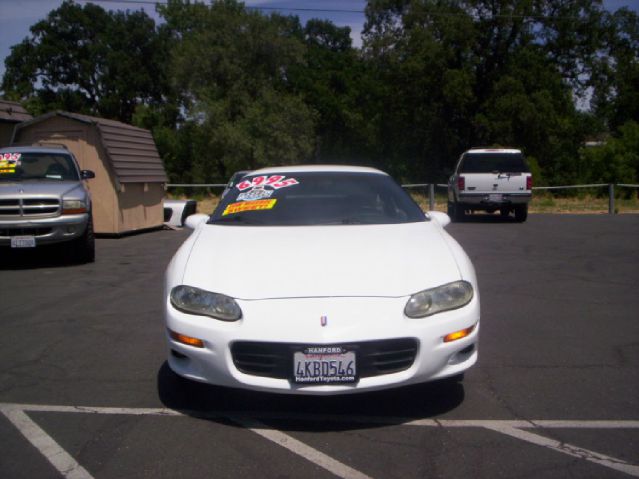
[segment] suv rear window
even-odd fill
[[[521,153],[466,153],[463,158],[460,167],[460,173],[482,173],[501,172],[516,173],[529,172],[529,169]]]

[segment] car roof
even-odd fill
[[[371,173],[373,174],[388,175],[384,172],[375,168],[358,166],[340,165],[293,165],[289,166],[269,167],[252,171],[248,174],[252,176],[258,174],[270,174],[293,173],[322,172],[341,172],[364,173]]]
[[[480,154],[487,153],[496,153],[517,154],[521,154],[521,150],[512,148],[471,148],[464,153],[476,153]]]
[[[62,146],[58,147],[46,146],[16,146],[14,147],[11,146],[7,147],[0,148],[0,153],[27,153],[32,152],[43,153],[66,154],[71,154],[69,150]]]

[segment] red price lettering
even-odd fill
[[[266,181],[266,176],[259,176],[252,179],[252,185],[253,187],[258,186],[262,184]]]
[[[276,183],[272,184],[273,188],[278,189],[298,184],[299,183],[296,179],[292,178],[290,178],[283,181]]]
[[[274,176],[270,176],[266,182],[266,185],[271,185],[280,181],[285,177],[281,175],[272,175]]]
[[[236,185],[239,190],[242,191],[252,186],[252,183],[248,181],[245,180]]]

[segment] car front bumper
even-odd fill
[[[83,214],[67,215],[50,218],[21,220],[0,221],[0,246],[9,246],[11,243],[11,237],[18,236],[35,236],[36,246],[44,244],[52,244],[72,240],[82,235],[87,227],[89,216],[87,212]]]
[[[383,389],[437,380],[462,373],[477,361],[477,348],[479,329],[479,299],[477,296],[465,307],[424,318],[412,319],[404,316],[402,312],[408,298],[314,298],[238,301],[243,312],[243,318],[236,322],[224,322],[208,317],[186,314],[174,309],[167,298],[165,318],[168,330],[166,334],[169,349],[168,362],[172,370],[181,376],[197,381],[223,386],[272,392],[317,395],[343,394]],[[281,377],[269,377],[241,372],[235,364],[232,351],[233,344],[240,342],[255,342],[295,349],[292,345],[325,346],[361,343],[402,338],[415,340],[417,348],[413,363],[400,371],[360,378],[356,384],[343,384],[300,385]],[[169,331],[201,339],[205,347],[194,347],[172,340]],[[462,339],[445,343],[443,339],[448,334],[474,326],[472,333]],[[291,377],[293,361],[291,353],[290,361]]]

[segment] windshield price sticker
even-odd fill
[[[229,204],[225,209],[221,216],[249,211],[268,210],[272,209],[275,205],[277,201],[276,199],[272,199],[268,200],[264,200],[248,201]]]
[[[7,173],[15,173],[16,167],[21,165],[20,164],[21,153],[5,153],[0,155],[0,174]]]
[[[345,348],[337,346],[318,346],[305,348],[303,351],[298,351],[294,353],[294,367],[293,382],[299,384],[335,384],[354,383],[358,381],[356,363],[356,355],[354,351],[347,351]]]
[[[244,191],[250,188],[263,187],[267,186],[276,190],[295,185],[300,183],[294,178],[287,178],[283,175],[272,175],[270,176],[258,176],[242,181],[235,186],[241,191]]]

